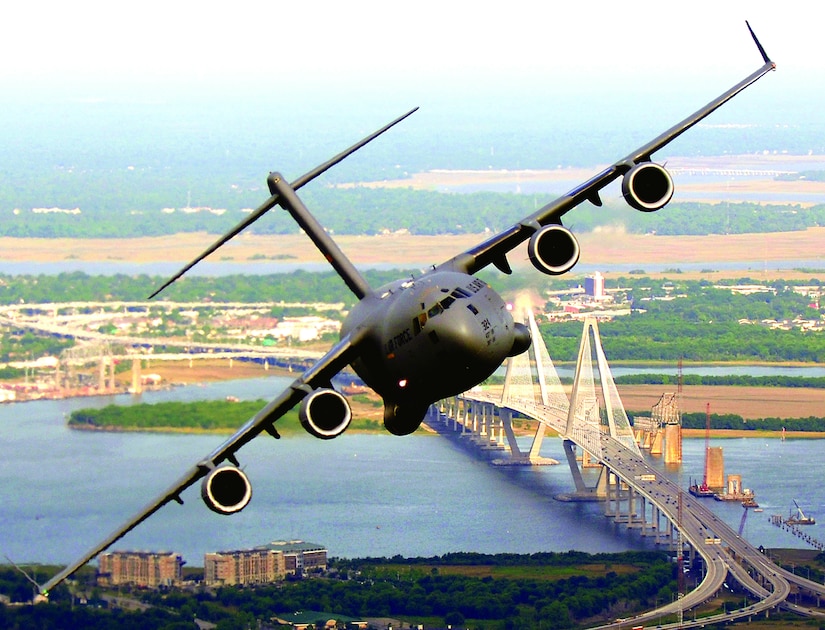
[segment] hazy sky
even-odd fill
[[[610,81],[668,70],[689,80],[692,75],[719,72],[733,78],[759,66],[759,58],[743,22],[747,19],[788,80],[808,72],[822,80],[825,75],[825,56],[821,49],[821,10],[819,1],[705,0],[684,3],[638,0],[629,3],[586,1],[559,3],[513,0],[503,2],[432,0],[401,2],[365,0],[302,2],[238,0],[231,2],[73,0],[67,1],[16,2],[5,8],[0,33],[0,81],[25,78],[36,83],[96,85],[103,92],[114,77],[140,83],[161,78],[207,82],[214,78],[241,77],[270,83],[300,79],[310,83],[337,82],[376,86],[402,77],[412,90],[419,81],[555,80],[574,73]]]

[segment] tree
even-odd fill
[[[538,612],[538,617],[541,622],[546,622],[548,628],[557,628],[561,629],[574,627],[576,625],[571,617],[568,607],[560,601],[557,600],[544,607]]]
[[[453,627],[459,627],[464,625],[465,621],[465,617],[460,612],[456,611],[451,611],[444,616],[444,621],[445,625]]]

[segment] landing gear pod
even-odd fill
[[[303,399],[299,411],[299,419],[304,429],[313,436],[322,439],[332,439],[344,432],[349,425],[352,417],[349,403],[343,395],[332,389],[316,389]]]
[[[548,275],[560,275],[566,273],[578,262],[580,250],[577,240],[571,231],[559,224],[551,224],[543,227],[533,234],[528,244],[528,256],[534,267],[541,272]]]
[[[213,469],[203,480],[201,486],[201,495],[207,507],[217,513],[227,515],[239,512],[251,501],[252,491],[251,485],[245,473],[235,466],[223,466]]]
[[[638,164],[625,174],[622,181],[622,192],[626,201],[632,208],[646,212],[656,211],[664,206],[671,200],[674,190],[672,178],[666,169],[660,165],[652,162],[643,162]]]
[[[529,328],[523,324],[516,322],[514,325],[514,339],[512,348],[508,356],[516,356],[528,350],[532,342],[532,339]]]
[[[427,405],[422,406],[415,404],[398,404],[385,401],[384,406],[384,425],[388,432],[394,435],[401,436],[409,435],[418,429],[422,422],[427,411]]]

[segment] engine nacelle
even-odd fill
[[[553,275],[561,275],[570,270],[578,261],[580,253],[579,243],[570,230],[558,224],[551,224],[543,227],[533,234],[528,244],[528,256],[534,267],[544,274]]]
[[[622,193],[627,203],[635,209],[646,212],[656,211],[664,206],[671,200],[674,190],[673,181],[668,171],[661,165],[651,162],[641,162],[625,174],[622,181]]]
[[[201,493],[204,503],[212,510],[220,514],[229,515],[240,511],[251,501],[252,491],[251,485],[245,473],[235,466],[228,465],[212,469],[202,482],[201,487]]]
[[[299,411],[299,419],[304,429],[313,436],[322,439],[332,439],[344,432],[349,425],[352,417],[350,406],[345,397],[337,391],[330,389],[316,389],[303,399]]]

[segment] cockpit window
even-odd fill
[[[412,322],[413,332],[416,335],[418,335],[427,322],[427,313],[420,313],[417,317],[413,318]]]
[[[474,315],[478,315],[479,313],[479,311],[471,304],[467,304],[467,309],[471,311]]]
[[[463,288],[455,288],[439,302],[435,304],[425,313],[421,313],[418,317],[413,320],[413,330],[414,334],[419,334],[424,326],[428,318],[432,318],[437,316],[449,308],[457,300],[470,298],[471,294]],[[468,305],[475,314],[479,314],[476,310]],[[440,289],[446,293],[448,289]]]

